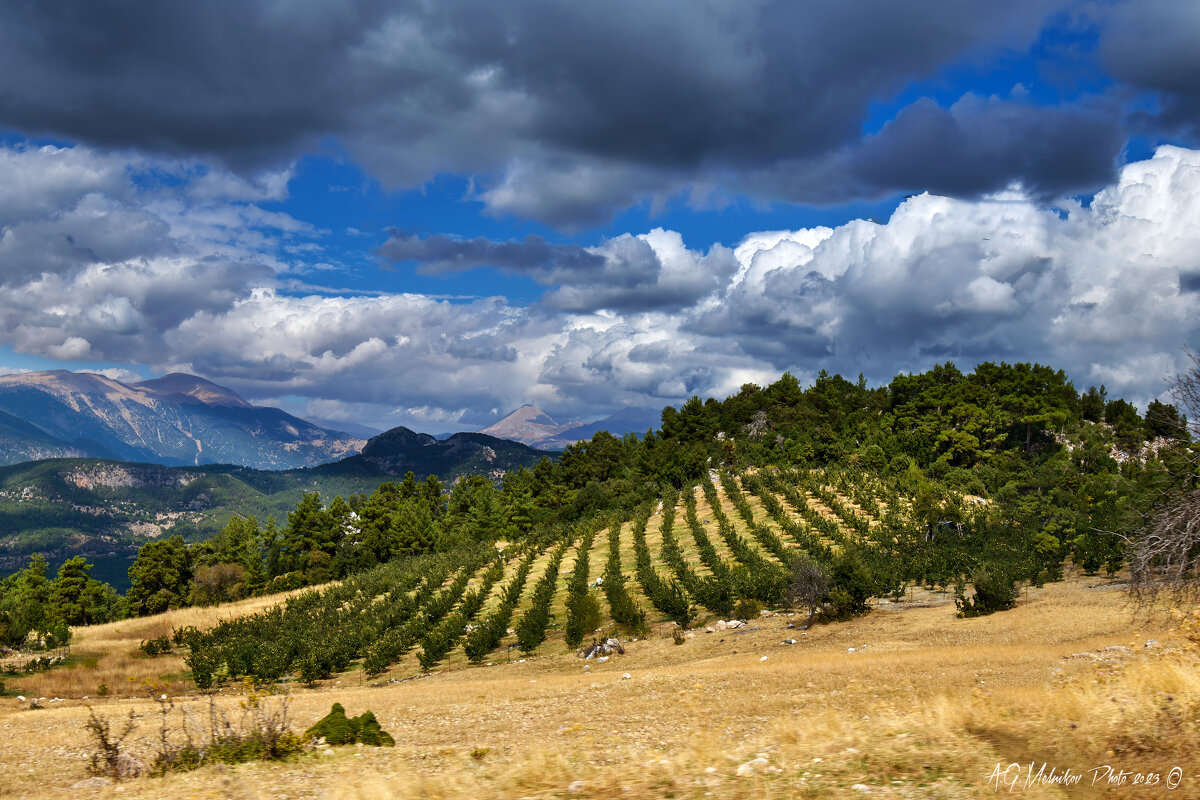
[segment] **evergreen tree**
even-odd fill
[[[193,573],[191,555],[181,536],[176,535],[167,539],[150,542],[140,548],[137,558],[129,570],[131,585],[127,595],[130,612],[139,617],[186,605]]]

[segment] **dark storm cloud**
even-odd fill
[[[971,196],[999,190],[1016,181],[1034,195],[1051,198],[1095,187],[1097,179],[1110,179],[1115,173],[1115,158],[1123,139],[1115,110],[1076,106],[1044,108],[1017,101],[968,95],[946,110],[926,99],[906,107],[876,135],[865,139],[847,162],[845,173],[857,177],[864,186],[886,191],[925,191],[950,196]]]
[[[820,172],[843,168],[839,154],[858,142],[870,106],[949,64],[1027,48],[1063,0],[1016,0],[998,5],[929,0],[918,8],[888,0],[819,4],[674,0],[588,4],[529,0],[500,4],[471,0],[432,3],[214,2],[134,5],[113,0],[66,3],[5,3],[0,48],[0,126],[105,145],[214,158],[246,170],[286,161],[332,135],[388,186],[416,186],[439,172],[478,173],[481,198],[494,213],[514,213],[568,226],[702,180],[786,168]],[[977,153],[1000,152],[987,180],[963,181],[964,192],[1018,178],[1037,186],[1096,184],[1108,178],[1116,151],[1109,121],[1082,115],[1049,121],[1055,135],[1041,141],[1029,134],[1037,115],[1028,107],[1026,124],[989,131],[987,148],[958,145],[956,164]],[[941,160],[941,150],[911,141],[954,134],[946,112],[915,105],[871,154],[912,158],[913,175]],[[908,178],[880,166],[831,187],[848,195],[874,194]],[[771,183],[741,180],[742,188],[770,199],[779,197]],[[1022,161],[1015,154],[1031,146],[1036,157]],[[944,183],[959,170],[942,164]],[[1084,159],[1071,136],[1083,137]],[[1064,178],[1060,159],[1074,164]]]
[[[606,259],[576,245],[552,245],[541,237],[532,234],[520,241],[496,241],[483,238],[463,239],[442,234],[423,237],[394,231],[391,236],[378,250],[379,255],[396,262],[418,261],[423,272],[439,272],[463,270],[490,266],[517,273],[546,273],[553,270],[587,271],[602,268]]]
[[[1153,133],[1165,126],[1189,137],[1192,144],[1200,142],[1200,43],[1200,4],[1171,0],[1145,0],[1136,4],[1119,4],[1108,10],[1100,40],[1100,54],[1105,64],[1117,79],[1135,87],[1157,92],[1158,109],[1137,111],[1134,118],[1148,132]]]
[[[484,238],[462,239],[441,234],[422,237],[397,232],[376,251],[383,257],[398,262],[416,261],[420,270],[436,272],[493,266],[509,273],[526,275],[544,286],[555,286],[544,298],[544,305],[566,311],[587,312],[602,309],[627,310],[667,309],[689,305],[715,290],[736,268],[736,262],[728,249],[716,245],[705,256],[687,250],[678,234],[657,229],[641,236],[625,234],[609,240],[597,247],[585,248],[573,244],[555,245],[533,234],[520,241],[495,241]]]

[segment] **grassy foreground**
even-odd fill
[[[179,659],[135,656],[138,641],[178,624],[204,624],[196,615],[239,614],[245,607],[186,611],[80,630],[75,646],[79,666],[10,681],[9,693],[46,695],[46,709],[29,711],[11,696],[0,701],[0,797],[321,797],[367,800],[377,798],[715,797],[720,798],[837,797],[957,798],[1017,794],[1027,797],[1200,797],[1200,652],[1184,636],[1166,630],[1168,620],[1134,623],[1119,588],[1098,579],[1078,577],[1031,592],[1014,611],[963,621],[945,596],[920,594],[902,603],[884,602],[863,619],[816,628],[804,637],[786,627],[786,615],[760,619],[746,632],[705,633],[702,627],[677,647],[665,625],[627,647],[627,654],[583,670],[584,663],[554,639],[525,661],[499,654],[491,667],[450,666],[414,680],[369,685],[357,670],[312,689],[294,689],[287,702],[297,728],[303,730],[339,701],[351,715],[370,708],[396,740],[396,748],[344,747],[284,763],[205,768],[191,773],[78,790],[92,746],[85,731],[88,704],[115,722],[135,712],[138,726],[126,744],[148,756],[160,731],[150,690],[179,693],[185,687]],[[128,675],[144,685],[142,697],[95,698],[99,681],[132,687]],[[1068,770],[1081,781],[1066,787],[1037,780],[1044,763],[1043,779]],[[236,713],[240,690],[226,688],[218,702]],[[207,714],[203,698],[179,696],[176,702]],[[1154,786],[1134,783],[1137,773],[1161,775]]]

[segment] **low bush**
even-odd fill
[[[357,744],[394,747],[394,739],[386,732],[382,730],[374,714],[369,710],[354,718],[349,718],[341,704],[334,702],[329,713],[306,731],[303,736],[307,740],[323,739],[325,743],[335,746]]]
[[[1011,576],[994,567],[985,566],[978,569],[973,576],[974,595],[969,598],[961,595],[955,599],[960,617],[975,617],[987,615],[999,611],[1011,609],[1015,606],[1018,592],[1015,582]]]
[[[171,652],[172,648],[171,640],[166,635],[142,641],[138,649],[144,654],[149,657],[154,657]]]

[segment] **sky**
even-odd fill
[[[564,420],[593,420],[629,406],[662,407],[694,395],[723,397],[750,382],[766,385],[788,370],[807,383],[822,369],[884,385],[896,374],[952,361],[968,370],[981,361],[1036,361],[1064,369],[1080,390],[1094,384],[1142,404],[1164,394],[1200,335],[1200,5],[1169,0],[1070,2],[1051,0],[798,3],[762,0],[572,3],[543,0],[402,2],[289,0],[135,4],[113,0],[37,3],[0,0],[0,372],[75,368],[132,381],[183,370],[231,387],[250,400],[325,422],[440,432],[481,428],[526,402]]]

